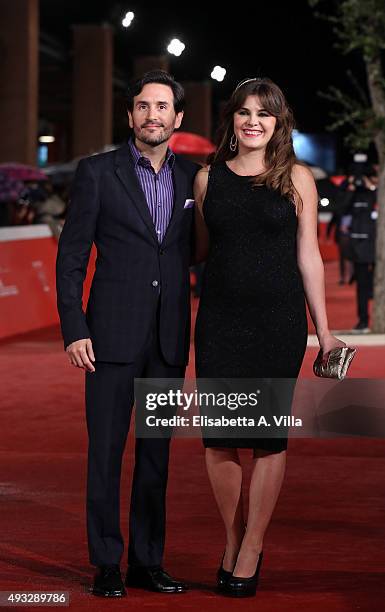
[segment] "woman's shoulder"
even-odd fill
[[[318,194],[316,185],[313,174],[309,168],[309,167],[302,163],[295,163],[292,169],[291,178],[295,190],[296,204],[300,204],[301,213],[303,209],[316,210],[318,205]]]
[[[197,176],[199,175],[203,176],[207,176],[211,168],[211,165],[203,165],[199,170],[197,174]]]
[[[291,178],[294,184],[302,185],[303,186],[307,186],[310,184],[315,184],[314,178],[312,173],[309,167],[305,164],[301,162],[298,162],[293,165],[291,173]]]
[[[205,165],[198,171],[195,177],[194,184],[194,192],[196,200],[201,203],[204,199],[207,191],[208,181],[210,169],[210,165]]]
[[[210,165],[206,165],[202,167],[201,167],[197,173],[195,177],[195,186],[200,186],[204,187],[207,186],[208,179],[211,167]]]

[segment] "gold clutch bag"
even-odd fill
[[[321,377],[333,378],[341,380],[345,378],[346,374],[356,352],[355,348],[347,347],[340,347],[333,349],[324,355],[321,348],[313,365],[313,371],[316,376]]]

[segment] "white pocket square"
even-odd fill
[[[194,206],[195,202],[195,200],[193,199],[186,199],[184,206],[184,209],[192,208]]]

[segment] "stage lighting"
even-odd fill
[[[133,12],[129,11],[130,12],[127,12],[122,22],[123,27],[128,28],[131,24],[135,16]]]
[[[223,81],[226,74],[226,69],[222,67],[217,65],[218,66],[215,66],[211,73],[211,78],[218,81],[219,82]]]
[[[167,49],[169,53],[178,57],[181,55],[185,48],[185,46],[179,39],[175,38],[173,39],[172,39],[167,48]]]

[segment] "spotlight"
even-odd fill
[[[167,49],[169,53],[178,57],[181,55],[185,48],[185,46],[179,39],[175,38],[173,39],[172,39],[167,48]]]
[[[211,78],[218,81],[218,82],[222,82],[223,81],[226,74],[226,69],[222,67],[217,65],[218,66],[215,66],[211,73]]]
[[[128,28],[131,24],[135,16],[133,12],[129,11],[130,12],[127,12],[122,22],[123,27]]]

